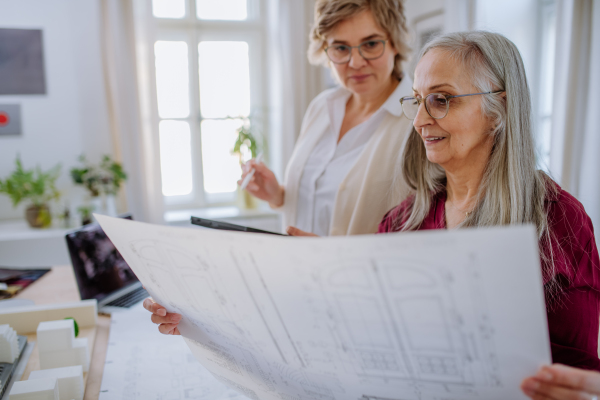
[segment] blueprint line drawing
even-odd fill
[[[280,312],[276,307],[273,297],[269,291],[267,286],[255,261],[251,254],[250,257],[251,263],[259,277],[264,289],[268,294],[270,300],[274,307],[277,312],[277,316],[279,320],[282,324],[286,333],[287,337],[293,347],[293,341],[291,336],[285,325],[282,317]],[[294,345],[294,350],[298,359],[302,365],[302,367],[306,367],[306,366],[296,347]],[[285,361],[285,359],[282,355],[283,360]]]
[[[179,328],[192,355],[222,384],[248,398],[272,400],[407,400],[522,399],[519,382],[550,360],[545,318],[545,309],[535,230],[530,227],[498,228],[474,231],[424,232],[339,238],[291,239],[267,235],[157,226],[99,216],[99,223],[156,301],[183,316]],[[512,288],[508,299],[504,287]]]
[[[257,303],[252,291],[248,285],[243,272],[237,260],[233,254],[232,254],[234,262],[245,285],[248,290],[249,295],[252,299],[257,311],[266,327],[272,340],[278,351],[283,361],[287,364],[285,356],[282,352],[277,341],[273,335],[263,314],[261,308]]]

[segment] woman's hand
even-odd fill
[[[277,180],[273,172],[261,162],[256,164],[255,158],[242,165],[242,176],[238,183],[239,186],[254,167],[255,172],[246,188],[249,193],[258,198],[266,201],[273,207],[279,207],[283,205],[284,201],[284,190]]]
[[[557,364],[549,366],[545,366],[540,369],[535,376],[526,379],[521,383],[521,388],[526,395],[535,400],[584,400],[582,399],[597,400],[600,398],[600,373],[593,371],[589,371]]]
[[[152,313],[151,319],[154,324],[160,324],[158,328],[161,333],[167,335],[181,335],[178,329],[178,325],[182,317],[180,314],[172,313],[168,313],[166,309],[159,304],[154,302],[152,298],[146,298],[143,303],[144,308]]]
[[[306,232],[294,227],[290,226],[286,229],[286,233],[291,236],[296,236],[313,237],[317,237],[319,236],[313,233],[307,232]]]

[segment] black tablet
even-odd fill
[[[219,221],[201,218],[191,216],[191,222],[192,224],[208,228],[222,230],[235,231],[248,232],[270,234],[274,235],[289,236],[280,233],[258,229]]]

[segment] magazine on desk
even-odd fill
[[[536,234],[533,227],[506,227],[475,230],[439,231],[327,238],[286,238],[269,235],[159,226],[98,216],[99,223],[154,299],[170,311],[184,315],[179,329],[194,356],[222,383],[251,399],[361,400],[512,399],[526,398],[519,390],[520,381],[551,360]]]

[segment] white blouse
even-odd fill
[[[338,143],[338,139],[345,113],[346,103],[352,94],[346,89],[341,87],[334,90],[325,98],[329,119],[326,130],[311,152],[304,167],[299,184],[296,225],[299,229],[322,236],[329,235],[336,197],[341,183],[355,164],[373,133],[381,123],[386,113],[397,114],[399,106],[399,98],[406,94],[401,91],[407,89],[400,83],[383,105],[367,120],[349,130]]]

